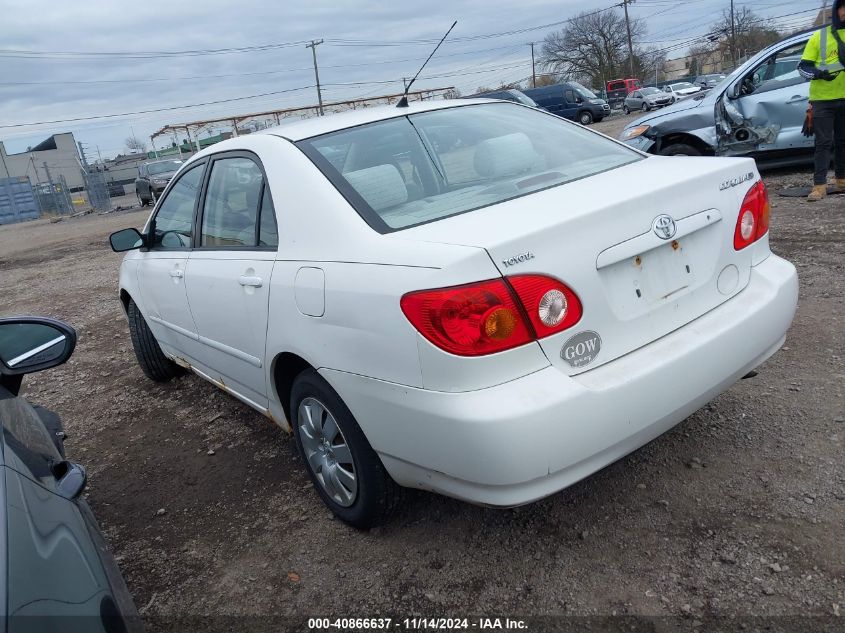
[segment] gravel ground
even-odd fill
[[[79,330],[78,350],[67,366],[26,378],[26,397],[60,412],[67,426],[69,456],[90,468],[89,497],[150,630],[170,630],[176,617],[210,616],[203,629],[255,630],[273,614],[273,628],[306,630],[309,616],[550,616],[529,622],[532,630],[587,624],[595,630],[674,630],[678,628],[772,630],[844,630],[838,613],[845,610],[845,475],[845,387],[843,307],[845,196],[814,203],[772,195],[771,248],[797,265],[801,281],[800,305],[785,347],[762,366],[756,379],[742,381],[662,437],[568,490],[530,506],[508,511],[479,508],[431,494],[412,493],[392,524],[360,533],[333,519],[313,491],[288,435],[242,404],[192,375],[161,386],[147,380],[135,363],[125,320],[116,297],[120,257],[109,250],[106,237],[112,230],[144,224],[146,210],[87,216],[52,224],[44,220],[0,227],[0,314],[31,313],[63,318]],[[811,182],[807,170],[766,174],[770,191]],[[628,117],[616,116],[596,127],[616,136]]]

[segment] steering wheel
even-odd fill
[[[163,248],[183,248],[190,247],[190,237],[185,235],[179,231],[175,230],[168,230],[162,232],[160,235],[160,239],[158,242]]]

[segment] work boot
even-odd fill
[[[845,178],[836,178],[835,181],[835,187],[838,189],[845,190]]]
[[[811,191],[807,197],[807,201],[818,201],[826,197],[827,193],[827,185],[822,184],[820,185],[814,185]]]

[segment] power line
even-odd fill
[[[83,85],[164,82],[218,79],[262,76],[311,71],[312,67],[301,67],[276,70],[226,74],[144,78],[131,77],[114,79],[75,80],[59,81],[0,81],[0,86],[31,85],[29,86]],[[365,63],[330,65],[320,65],[324,69],[345,69],[418,62],[423,60],[423,57],[376,61]],[[518,48],[513,45],[507,45],[473,50],[450,54],[438,55],[438,59],[466,56],[493,51]]]
[[[0,125],[0,128],[14,128],[63,123],[129,116],[177,110],[195,107],[212,105],[246,100],[273,95],[294,92],[313,88],[313,85],[290,89],[270,92],[256,95],[245,96],[199,103],[144,110],[122,113],[70,118],[57,120]]]

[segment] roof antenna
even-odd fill
[[[430,60],[451,31],[456,26],[457,22],[455,20],[449,29],[421,67],[413,78],[406,87],[403,95],[396,107],[400,108],[404,108],[409,106],[407,95],[412,85],[419,75],[420,73]]]

